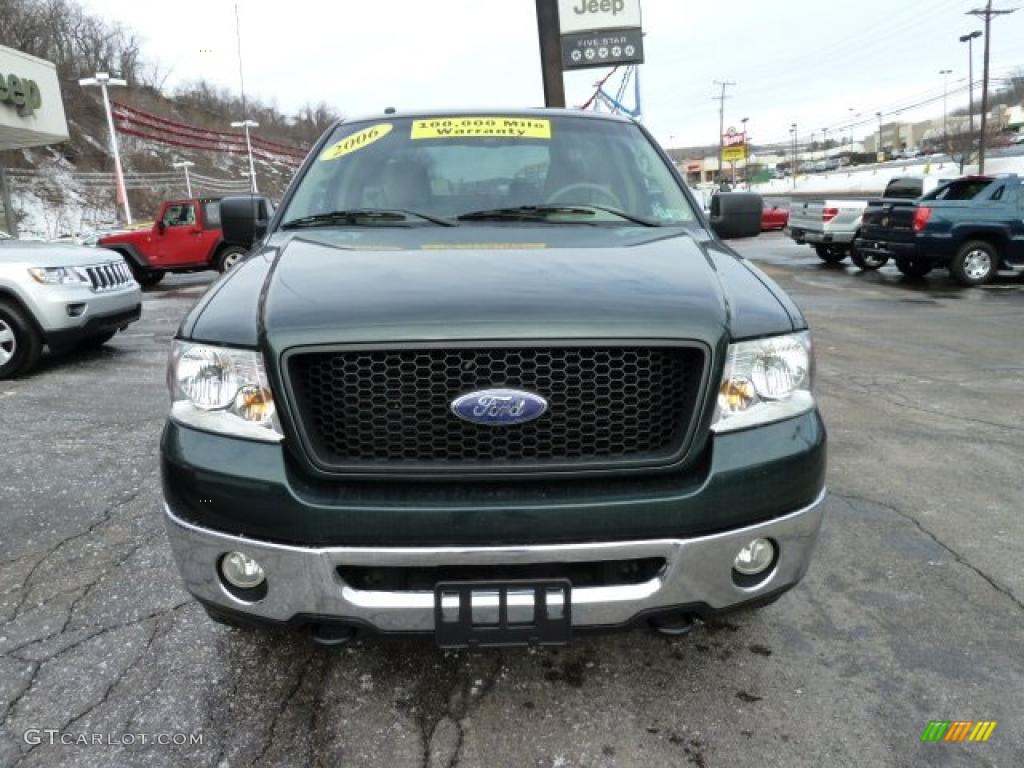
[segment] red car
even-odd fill
[[[161,205],[152,228],[111,234],[98,240],[97,245],[119,252],[131,268],[136,281],[144,288],[156,285],[167,272],[191,272],[213,269],[224,272],[239,262],[248,250],[224,241],[220,225],[219,199],[197,199],[168,201]]]
[[[762,212],[761,227],[761,231],[782,230],[787,226],[789,219],[789,209],[781,207],[777,204],[772,204],[765,202]]]

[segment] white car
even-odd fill
[[[121,256],[111,251],[72,245],[19,241],[0,231],[0,380],[27,373],[38,361],[44,345],[55,351],[103,344],[141,316],[141,290]]]

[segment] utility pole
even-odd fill
[[[724,147],[724,103],[726,99],[731,98],[726,96],[726,89],[737,84],[731,81],[720,81],[714,80],[713,84],[721,87],[721,91],[719,96],[713,97],[713,100],[718,100],[720,104],[719,112],[720,116],[719,145],[718,165],[720,177],[724,177],[723,161]]]
[[[550,107],[562,108],[566,106],[561,56],[560,24],[557,0],[536,0],[536,10],[545,106]]]
[[[882,144],[883,116],[881,112],[876,112],[876,116],[878,119],[879,124],[878,137],[878,145],[876,155],[876,162],[879,156],[884,157]]]
[[[126,224],[132,225],[131,211],[127,197],[118,145],[108,93],[108,86],[119,86],[123,87],[127,85],[126,80],[110,77],[109,73],[97,72],[94,77],[79,79],[80,86],[100,86],[110,135],[110,140],[115,169],[118,202],[122,203]]]
[[[939,75],[943,75],[944,79],[943,114],[943,144],[948,153],[948,77],[953,71],[949,69],[944,69],[939,71]]]
[[[973,15],[980,18],[984,18],[985,23],[984,38],[984,63],[979,142],[979,165],[978,174],[985,174],[985,159],[989,80],[991,21],[993,16],[1007,15],[1013,13],[1015,9],[996,10],[992,8],[992,0],[988,0],[985,8],[969,11],[967,15]]]
[[[979,29],[973,32],[959,37],[959,42],[968,42],[969,54],[969,124],[968,131],[969,141],[967,155],[967,162],[970,163],[970,156],[973,152],[974,136],[974,127],[973,122],[974,112],[973,89],[973,40],[981,37],[983,33]],[[961,172],[963,172],[964,161],[962,156],[961,161]]]

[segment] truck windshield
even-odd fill
[[[372,225],[383,217],[329,216],[336,212],[377,211],[409,211],[411,223],[423,223],[424,216],[465,222],[494,221],[517,224],[540,221],[635,226],[682,225],[696,220],[692,205],[666,162],[640,129],[632,123],[583,117],[523,113],[506,116],[440,116],[425,118],[391,118],[337,126],[301,181],[282,219],[285,223],[319,217],[327,225]]]

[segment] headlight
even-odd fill
[[[50,268],[29,268],[28,271],[33,278],[38,282],[44,284],[56,285],[69,284],[90,284],[88,277],[80,269],[73,267],[54,267]]]
[[[812,392],[813,368],[813,352],[810,334],[806,332],[791,334],[730,345],[718,395],[712,430],[716,432],[726,432],[789,418],[812,410],[815,404]]]
[[[257,351],[216,347],[175,340],[172,345],[168,370],[168,384],[172,399],[171,418],[179,423],[208,431],[245,438],[275,442],[283,438],[261,354]]]

